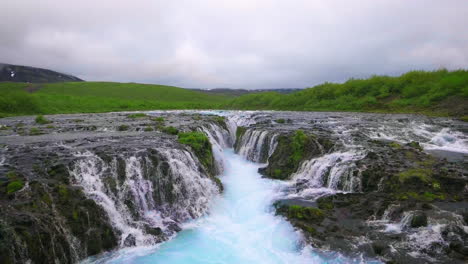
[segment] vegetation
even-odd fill
[[[152,120],[157,122],[162,123],[165,121],[163,117],[156,117],[158,118],[153,118]]]
[[[19,180],[17,180],[10,182],[7,186],[7,192],[8,194],[13,193],[23,188],[24,184],[23,181]]]
[[[468,102],[468,70],[451,71],[439,70],[430,72],[420,71],[409,72],[398,77],[376,76],[366,79],[351,79],[342,84],[332,83],[326,83],[307,89],[287,95],[273,92],[252,94],[241,96],[230,101],[227,106],[232,109],[262,109],[285,110],[318,111],[361,111],[384,112],[417,112],[429,114],[449,115],[462,117],[467,115],[464,105]]]
[[[417,178],[423,182],[429,182],[431,178],[432,172],[430,169],[418,168],[414,168],[405,171],[398,174],[399,180],[402,183],[412,178]]]
[[[211,142],[210,144],[208,137],[204,133],[198,132],[185,132],[178,134],[178,141],[182,144],[189,145],[193,150],[202,164],[209,170],[212,171],[214,168],[214,157],[212,153],[211,146]]]
[[[147,115],[143,113],[133,113],[135,114],[131,114],[126,117],[133,119],[142,118],[148,117],[147,116]]]
[[[296,205],[282,205],[278,210],[279,213],[285,214],[288,218],[293,219],[311,221],[317,222],[321,222],[324,218],[325,214],[324,213],[321,209],[313,207],[307,207]]]
[[[38,124],[48,124],[53,123],[49,120],[47,120],[44,116],[40,115],[35,118],[35,122]]]
[[[301,160],[302,161],[304,157],[304,149],[306,145],[308,140],[308,136],[301,130],[297,130],[292,138],[292,140],[291,147],[293,152],[290,158],[292,163],[296,168],[299,164]]]
[[[224,109],[323,111],[356,111],[379,112],[414,112],[427,114],[456,116],[466,121],[468,114],[466,108],[468,101],[468,70],[449,71],[445,70],[429,71],[412,71],[398,77],[380,76],[373,76],[367,79],[351,79],[341,84],[335,83],[326,83],[289,94],[270,92],[253,93],[236,97],[232,95],[212,94],[169,86],[126,83],[94,82],[76,82],[41,84],[30,90],[31,83],[0,83],[0,116],[70,113],[83,113],[140,110],[165,109]],[[280,124],[283,120],[277,120]]]
[[[163,127],[162,126],[161,131],[167,134],[173,135],[177,135],[179,133],[178,129],[172,126],[168,126],[170,127]]]
[[[117,130],[120,131],[126,131],[130,128],[129,127],[128,125],[121,125],[117,127]]]
[[[285,123],[285,119],[278,119],[274,121],[281,124],[283,124]]]
[[[89,113],[119,111],[131,111],[161,109],[219,109],[231,98],[223,95],[214,95],[192,90],[168,86],[130,83],[92,82],[75,82],[40,84],[33,92],[27,92],[30,83],[13,83],[5,82],[0,84],[0,117],[22,115],[73,113]]]
[[[30,129],[29,135],[40,135],[44,133],[39,129],[34,127]]]

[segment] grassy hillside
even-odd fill
[[[92,82],[70,82],[68,83],[38,84],[14,83],[0,83],[0,115],[6,116],[13,115],[72,113],[81,113],[136,110],[167,109],[197,109],[220,108],[230,97],[218,95],[212,95],[180,88],[168,86],[127,83]]]
[[[248,94],[237,97],[220,94],[214,94],[168,86],[127,83],[89,82],[78,82],[43,84],[9,83],[0,83],[0,116],[38,114],[77,113],[162,109],[229,109],[323,111],[342,111],[403,112],[464,117],[468,116],[468,70],[451,71],[439,70],[430,72],[418,71],[409,72],[398,77],[376,76],[366,79],[352,79],[342,84],[326,83],[290,94],[282,94],[274,92],[267,92]]]
[[[227,104],[228,109],[262,109],[285,110],[322,111],[362,111],[385,112],[416,112],[429,114],[459,116],[466,116],[468,109],[468,71],[464,70],[453,71],[439,70],[430,72],[420,71],[409,72],[398,77],[380,76],[374,76],[368,79],[352,79],[342,84],[326,83],[294,93],[287,95],[282,95],[274,92],[245,95],[234,99]]]

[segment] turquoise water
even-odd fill
[[[262,178],[257,172],[259,165],[246,161],[231,150],[224,150],[226,171],[221,179],[225,187],[224,193],[214,201],[210,214],[192,223],[187,224],[184,230],[178,233],[176,237],[156,247],[150,248],[136,248],[116,252],[112,256],[98,260],[97,263],[148,263],[193,264],[202,263],[206,264],[255,263],[350,263],[351,261],[332,254],[327,256],[317,254],[309,247],[302,247],[300,234],[286,221],[282,218],[274,215],[271,205],[280,188],[283,183]]]

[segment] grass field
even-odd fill
[[[455,116],[467,120],[468,110],[468,70],[451,71],[439,70],[430,72],[420,71],[412,71],[397,77],[376,76],[366,79],[351,79],[342,84],[326,83],[289,94],[281,94],[274,92],[266,92],[235,96],[220,95],[168,86],[130,83],[95,82],[77,82],[42,84],[12,83],[0,83],[0,116],[70,113],[83,113],[121,111],[169,109],[224,109],[269,110],[324,111],[347,111],[403,113],[419,113],[443,116]]]
[[[250,109],[254,110],[261,109],[284,110],[315,111],[353,111],[376,112],[405,113],[420,113],[434,115],[465,117],[468,113],[468,71],[464,70],[453,71],[440,70],[431,72],[421,71],[412,71],[397,77],[381,76],[376,76],[366,79],[351,79],[342,84],[326,83],[287,95],[273,92],[246,95],[233,99],[227,104],[227,108],[236,109]]]
[[[225,96],[208,94],[176,87],[157,85],[126,83],[94,82],[71,82],[67,83],[40,84],[13,83],[0,83],[0,91],[2,95],[0,99],[0,115],[6,116],[13,115],[44,114],[71,113],[84,113],[118,111],[165,109],[200,109],[219,108],[232,98]]]

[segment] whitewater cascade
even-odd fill
[[[268,159],[271,155],[276,147],[277,142],[276,141],[278,135],[276,133],[272,133],[267,130],[248,129],[242,137],[237,149],[238,154],[250,161],[261,163],[266,163]]]
[[[180,229],[180,224],[188,220],[198,218],[206,213],[213,198],[219,191],[213,180],[200,169],[200,163],[195,155],[184,149],[169,147],[138,151],[131,155],[120,155],[107,162],[98,155],[89,151],[79,152],[74,155],[78,158],[70,170],[76,184],[82,187],[86,195],[93,200],[104,209],[120,239],[120,247],[151,245],[162,241],[171,236]],[[217,172],[222,174],[224,161],[222,152],[224,148],[232,147],[231,132],[213,123],[199,128],[210,140],[216,163]]]
[[[218,193],[217,187],[208,176],[200,172],[198,160],[188,151],[181,149],[153,149],[161,159],[159,164],[155,162],[154,156],[141,154],[134,156],[114,158],[111,162],[106,162],[95,154],[88,151],[75,154],[79,159],[71,170],[71,174],[77,184],[83,187],[84,193],[102,207],[108,215],[114,229],[120,234],[120,246],[133,246],[150,245],[161,241],[161,237],[155,236],[161,232],[168,237],[180,228],[176,227],[182,222],[199,217],[205,213],[213,196]]]

